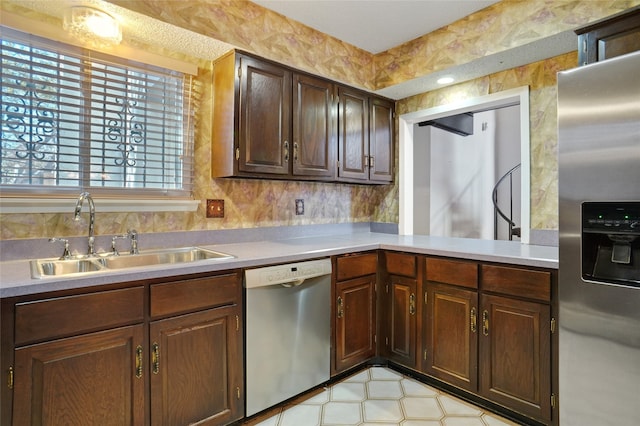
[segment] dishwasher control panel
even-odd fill
[[[301,262],[284,264],[253,269],[245,270],[245,288],[254,288],[299,281],[324,275],[330,275],[332,271],[331,262],[329,258]]]

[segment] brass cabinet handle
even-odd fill
[[[14,385],[14,370],[12,366],[10,366],[7,373],[7,386],[9,389],[13,389]]]
[[[288,141],[284,141],[284,161],[287,162],[289,161],[289,143]]]
[[[369,157],[370,156],[366,155],[364,157],[364,167],[368,167],[369,165]]]
[[[343,301],[342,297],[338,296],[337,301],[337,318],[343,318],[344,312]]]
[[[152,346],[152,370],[153,374],[158,374],[159,372],[159,360],[160,356],[159,349],[159,344],[155,342],[154,342]]]
[[[375,164],[375,160],[374,156],[370,156],[369,159],[369,166],[370,168],[374,168]]]
[[[141,378],[143,374],[143,349],[141,345],[136,346],[135,368],[135,374],[136,378]]]
[[[409,314],[411,315],[415,315],[416,311],[415,294],[413,293],[411,293],[409,300]]]
[[[484,336],[488,336],[489,334],[489,314],[487,310],[484,310],[482,315],[483,327],[483,334]]]
[[[297,162],[298,160],[298,142],[294,142],[293,147],[293,154],[294,162]]]
[[[470,328],[472,333],[475,333],[476,331],[477,323],[476,310],[474,306],[471,310],[470,319]]]

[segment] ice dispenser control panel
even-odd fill
[[[588,281],[640,287],[640,202],[583,202],[582,207],[582,221],[581,246],[582,254],[582,278]]]

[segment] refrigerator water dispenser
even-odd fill
[[[640,202],[583,202],[582,207],[582,233],[581,238],[582,248],[582,279],[587,281],[640,287]]]

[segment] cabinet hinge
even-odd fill
[[[238,77],[240,78],[242,75],[242,69],[240,65],[238,68]]]
[[[240,149],[238,148],[236,148],[235,153],[235,159],[238,160],[239,160],[240,156]]]
[[[374,334],[373,339],[374,344],[378,343],[377,342],[377,335]]]
[[[236,322],[236,331],[239,331],[240,330],[239,321],[239,316],[237,315],[235,316]]]
[[[426,291],[425,290],[424,297],[424,304],[427,305],[428,303],[428,296]]]
[[[7,385],[9,389],[13,389],[14,385],[14,371],[12,366],[10,366],[7,372]]]
[[[427,351],[428,350],[424,350],[423,358],[426,362],[428,356]]]
[[[237,399],[240,399],[241,397],[240,392],[240,388],[238,387],[236,387],[236,393]]]
[[[340,167],[341,164],[339,160],[337,162],[337,168],[339,171]]]
[[[555,318],[551,318],[551,322],[550,327],[551,334],[554,334],[556,330],[556,320]]]
[[[385,346],[388,346],[389,342],[388,344],[388,337],[385,337]]]
[[[387,283],[385,286],[385,293],[387,293],[388,295],[389,291],[389,287]]]
[[[552,393],[551,396],[551,405],[552,409],[555,409],[556,405],[556,397],[554,393]]]

